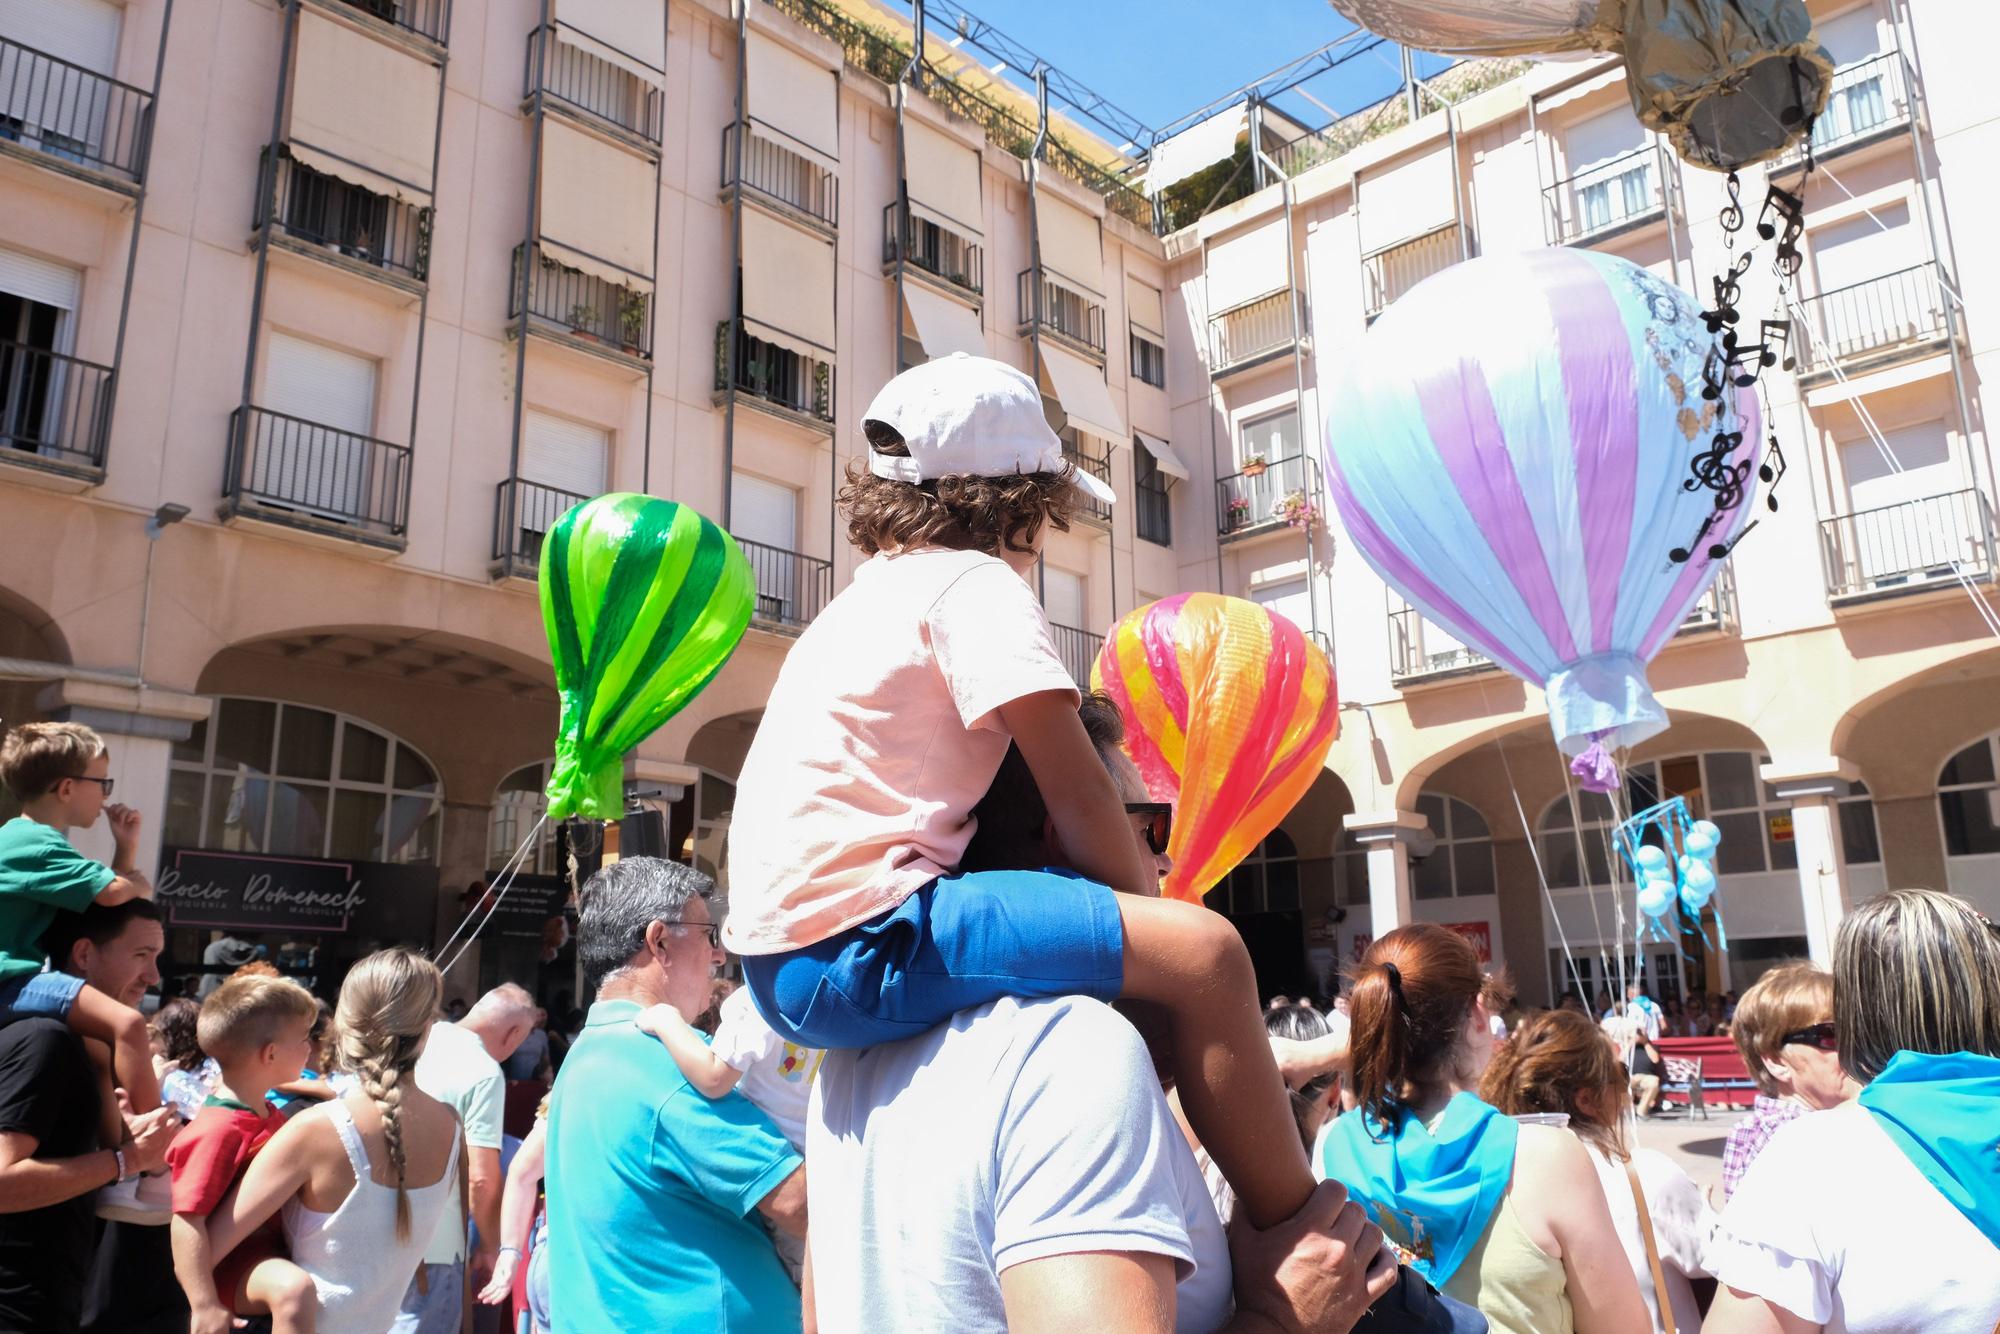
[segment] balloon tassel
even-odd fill
[[[1578,780],[1579,786],[1585,790],[1601,794],[1617,792],[1621,782],[1618,766],[1603,745],[1603,739],[1609,732],[1599,732],[1594,734],[1590,745],[1571,762],[1570,771]]]

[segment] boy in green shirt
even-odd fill
[[[150,879],[134,865],[141,817],[135,810],[107,802],[113,785],[105,743],[92,729],[75,723],[30,723],[12,729],[0,745],[0,779],[22,805],[24,814],[0,826],[0,1024],[35,1015],[62,1019],[78,1034],[110,1045],[116,1083],[125,1090],[133,1113],[149,1112],[160,1103],[145,1021],[139,1012],[58,969],[47,970],[41,940],[57,910],[80,911],[95,903],[110,905],[154,895]],[[112,866],[83,857],[67,840],[66,830],[93,825],[102,813],[109,822],[115,848]],[[105,1100],[112,1143],[122,1134],[115,1100]]]

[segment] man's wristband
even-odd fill
[[[518,1259],[522,1256],[522,1251],[518,1248],[510,1246],[503,1246],[498,1249],[496,1255],[506,1255],[510,1254],[514,1256]]]
[[[122,1148],[114,1148],[110,1150],[113,1154],[116,1173],[114,1184],[121,1183],[129,1178],[127,1160]]]

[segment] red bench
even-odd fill
[[[1661,1038],[1655,1043],[1669,1069],[1662,1082],[1662,1105],[1677,1098],[1694,1110],[1709,1104],[1748,1108],[1758,1091],[1732,1039],[1725,1037],[1688,1038]],[[1673,1064],[1691,1063],[1696,1073],[1691,1077],[1674,1078]]]

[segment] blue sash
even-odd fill
[[[1860,1093],[1859,1100],[1924,1177],[1994,1245],[2000,1248],[2000,1058],[1964,1053],[1937,1055],[1903,1051]]]

